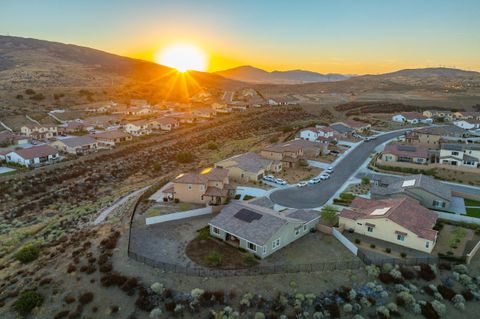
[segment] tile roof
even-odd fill
[[[352,132],[352,129],[349,127],[342,124],[333,124],[329,126],[335,131],[341,134],[349,133]]]
[[[228,169],[216,168],[210,168],[212,169],[207,169],[200,173],[193,173],[179,174],[174,181],[175,183],[192,184],[205,184],[209,181],[223,181],[228,175]]]
[[[429,151],[428,147],[419,145],[417,146],[409,145],[405,145],[393,143],[391,144],[387,144],[384,149],[383,153],[386,154],[392,154],[397,156],[406,157],[428,158],[428,151]]]
[[[127,133],[119,130],[110,130],[112,131],[107,131],[93,135],[92,137],[102,139],[113,139],[122,138],[130,136],[131,135]]]
[[[423,120],[429,118],[418,112],[405,112],[400,114],[405,117],[408,120],[412,120],[416,119]]]
[[[266,159],[257,154],[252,152],[248,152],[243,154],[237,155],[221,161],[216,164],[225,168],[232,167],[237,167],[245,171],[255,173],[259,172],[261,170],[265,169],[272,164],[273,160]],[[235,162],[237,165],[228,165],[227,161],[228,162]]]
[[[447,126],[429,127],[415,130],[414,132],[419,134],[423,134],[436,135],[445,136],[462,137],[463,135],[468,133],[468,131],[464,129],[458,127],[454,125],[449,125]]]
[[[66,138],[58,141],[64,144],[69,147],[74,148],[97,143],[97,142],[93,137],[87,136],[78,136],[80,137],[76,137]]]
[[[283,212],[277,212],[271,209],[243,202],[233,202],[222,209],[220,213],[211,220],[209,224],[220,229],[258,245],[262,246],[266,244],[282,227],[288,223],[293,223],[301,225],[306,221],[291,217]],[[254,215],[259,218],[253,219],[250,223],[234,216],[242,210]],[[303,215],[300,213],[298,215],[307,216],[307,214]],[[317,211],[317,218],[319,216]]]
[[[467,150],[471,150],[480,151],[480,145],[478,144],[469,144],[451,143],[444,143],[441,145],[441,149],[454,151],[458,151],[463,152]]]
[[[361,198],[354,199],[350,207],[342,210],[338,216],[356,220],[360,219],[374,222],[375,219],[381,219],[386,218],[407,229],[418,236],[432,241],[436,239],[437,231],[432,229],[438,219],[438,215],[434,212],[422,206],[416,201],[408,197],[380,200],[372,200]]]
[[[32,159],[41,157],[45,157],[50,155],[54,155],[58,154],[58,151],[53,147],[49,145],[39,145],[41,146],[36,146],[29,148],[14,151],[12,152],[17,154],[24,159]]]
[[[396,180],[391,182],[387,187],[373,186],[371,192],[373,194],[390,195],[408,192],[409,189],[414,188],[419,188],[424,190],[432,194],[440,197],[450,202],[452,196],[452,192],[451,188],[443,183],[438,181],[433,178],[426,175],[418,174],[420,175],[414,175],[402,177]],[[404,184],[409,181],[415,181],[410,184]]]

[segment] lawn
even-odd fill
[[[477,201],[469,199],[464,199],[465,206],[479,206],[480,208],[480,201]]]
[[[480,207],[476,207],[478,208],[466,208],[467,216],[478,218],[480,218]]]

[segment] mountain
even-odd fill
[[[431,68],[409,69],[405,69],[393,72],[383,74],[375,75],[369,75],[369,76],[385,78],[406,77],[418,78],[439,77],[444,77],[448,78],[457,77],[476,77],[480,75],[480,73],[475,71],[471,71],[451,68],[437,67],[439,68]]]
[[[340,74],[323,74],[304,70],[274,71],[270,72],[250,66],[241,66],[238,67],[222,71],[215,72],[215,74],[231,79],[244,82],[260,84],[297,84],[319,82],[328,82],[341,81],[349,78],[349,76]]]
[[[72,99],[73,95],[70,91],[88,90],[90,97],[96,100],[106,97],[115,98],[119,96],[154,99],[183,99],[194,94],[203,88],[234,88],[244,84],[213,74],[202,72],[190,72],[183,77],[178,74],[174,69],[151,62],[121,56],[90,48],[69,44],[26,38],[6,36],[0,36],[0,104],[28,105],[31,101],[25,97],[11,100],[11,96],[24,95],[23,91],[27,89],[33,89],[38,93],[44,95],[44,99],[37,100],[37,104],[55,103],[59,105],[80,102],[89,102]],[[59,99],[52,99],[52,94],[65,95]]]

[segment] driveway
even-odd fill
[[[360,144],[352,150],[342,159],[335,165],[335,170],[330,179],[314,185],[309,185],[301,188],[291,187],[281,189],[273,191],[270,195],[270,199],[274,202],[285,207],[300,208],[316,208],[325,204],[337,191],[357,170],[368,158],[377,146],[401,135],[404,131],[398,131],[385,134],[370,142],[364,142]]]

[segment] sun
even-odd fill
[[[207,68],[207,56],[204,51],[197,47],[189,44],[180,43],[170,45],[160,50],[156,55],[155,59],[157,63],[174,68],[181,72],[185,72],[189,70],[201,71],[205,71]]]

